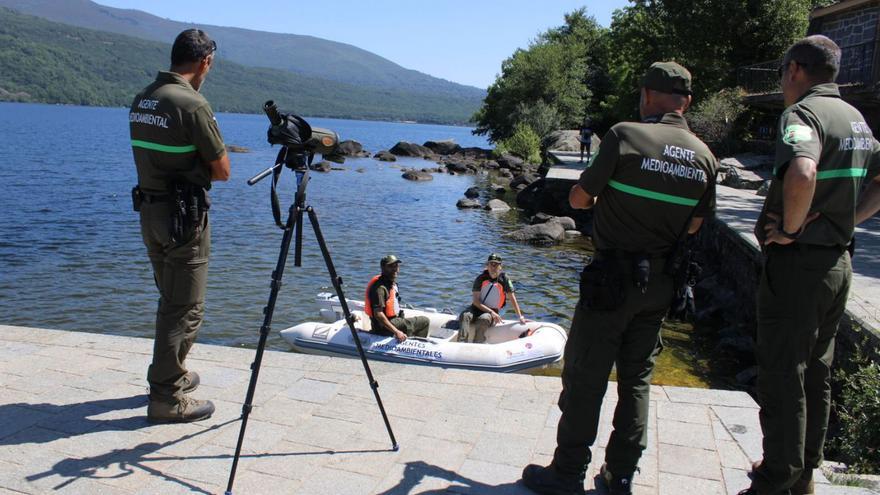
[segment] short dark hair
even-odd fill
[[[171,66],[177,66],[188,63],[200,61],[214,52],[217,47],[216,43],[202,30],[193,28],[181,32],[176,38],[173,45],[171,55]]]
[[[840,69],[841,51],[837,44],[828,37],[821,35],[812,35],[795,42],[787,51],[783,60],[785,67],[793,61],[801,67],[811,79],[821,82],[832,82],[836,79]]]

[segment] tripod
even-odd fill
[[[342,290],[342,279],[337,274],[320,228],[315,210],[305,204],[306,190],[309,178],[309,168],[314,152],[292,152],[287,146],[283,146],[279,152],[275,165],[248,180],[251,186],[271,173],[273,177],[272,188],[272,206],[276,224],[284,230],[276,268],[272,273],[269,299],[264,311],[264,317],[255,359],[251,367],[252,372],[244,404],[242,408],[241,425],[234,457],[225,494],[232,495],[232,489],[257,382],[263,355],[272,320],[278,293],[282,285],[281,281],[295,228],[295,267],[301,267],[302,233],[303,213],[306,212],[312,225],[330,277],[342,307],[345,318],[355,343],[369,383],[372,389],[392,444],[392,450],[396,452],[399,448],[378,391],[378,383],[373,377],[360,340],[354,327],[354,320]],[[292,169],[296,175],[297,190],[286,223],[282,224],[280,220],[280,210],[275,190],[281,172],[285,166]]]

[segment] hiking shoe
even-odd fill
[[[184,395],[178,402],[168,402],[150,399],[148,407],[147,414],[148,421],[152,423],[183,423],[199,421],[210,418],[213,413],[215,408],[212,402],[207,400],[198,400]]]
[[[197,372],[191,371],[185,374],[183,378],[184,382],[181,392],[188,394],[196,390],[200,383],[200,378]]]
[[[612,474],[607,468],[607,464],[603,464],[597,478],[601,480],[610,495],[632,495],[632,481],[633,475],[625,476],[617,476]]]
[[[526,487],[539,494],[544,495],[584,495],[584,475],[568,475],[559,473],[551,466],[544,467],[534,464],[529,464],[524,469],[522,475],[522,479]]]
[[[813,469],[805,468],[801,476],[790,488],[791,495],[815,495],[815,488],[813,478]],[[749,474],[749,478],[754,478],[753,474],[760,468],[762,461],[757,461],[752,464],[752,470]]]

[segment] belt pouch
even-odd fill
[[[579,303],[583,309],[598,311],[612,311],[617,309],[624,303],[626,295],[624,276],[618,259],[600,258],[593,257],[583,270],[580,277],[580,299]]]

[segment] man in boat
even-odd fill
[[[130,134],[139,183],[131,192],[135,211],[139,211],[142,237],[150,260],[160,297],[156,316],[153,358],[147,374],[150,390],[147,417],[151,422],[189,422],[209,418],[214,410],[211,401],[197,400],[188,395],[199,385],[199,376],[187,368],[185,359],[196,338],[203,318],[210,244],[207,191],[215,180],[229,180],[230,162],[211,107],[199,91],[213,64],[216,45],[203,30],[189,29],[179,34],[172,45],[170,71],[159,71],[156,80],[135,96],[130,113]]]
[[[492,252],[488,258],[484,271],[474,280],[472,287],[472,302],[470,307],[460,314],[459,342],[484,343],[486,340],[486,333],[489,327],[503,322],[499,313],[506,303],[509,297],[521,324],[526,322],[516,298],[513,284],[502,269],[502,257]]]
[[[837,328],[846,306],[852,274],[851,257],[847,250],[856,225],[874,215],[880,208],[880,178],[874,178],[880,166],[880,146],[860,112],[842,100],[835,80],[840,68],[841,50],[831,39],[817,34],[797,41],[787,50],[779,70],[785,109],[780,117],[774,164],[774,176],[754,232],[764,251],[765,261],[757,295],[757,344],[759,417],[763,433],[763,459],[753,466],[751,487],[741,493],[747,495],[814,494],[813,471],[823,463],[823,450],[830,408],[830,378]],[[864,180],[871,181],[858,200]]]
[[[365,299],[365,313],[370,317],[371,325],[371,333],[395,337],[398,341],[402,342],[406,340],[408,336],[428,337],[430,320],[425,316],[404,317],[404,313],[400,308],[400,294],[397,283],[401,260],[392,254],[384,257],[380,260],[381,274],[374,277],[367,285]]]
[[[584,494],[584,478],[597,434],[601,408],[612,367],[616,365],[618,398],[614,414],[614,426],[597,479],[613,495],[631,495],[633,477],[647,442],[649,389],[655,361],[663,347],[659,329],[673,297],[673,278],[665,266],[677,240],[687,232],[695,233],[714,208],[715,175],[718,164],[708,147],[689,131],[684,115],[691,102],[691,73],[675,62],[653,63],[642,78],[639,106],[641,121],[618,123],[606,133],[597,153],[570,191],[569,202],[574,209],[593,208],[593,242],[597,252],[581,275],[581,292],[564,352],[563,388],[558,401],[562,414],[558,424],[556,449],[550,466],[528,465],[522,473],[526,486],[540,494]]]

